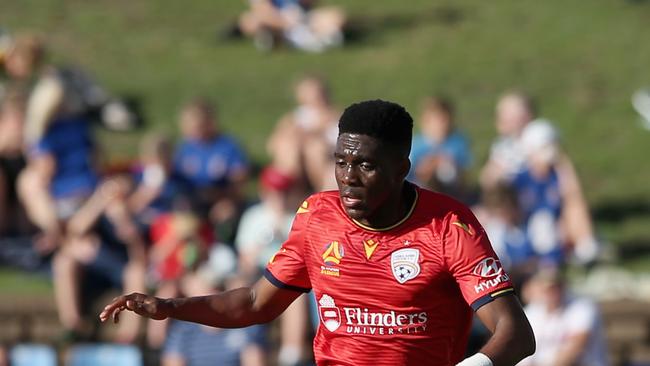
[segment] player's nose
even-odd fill
[[[359,184],[359,178],[357,169],[352,164],[348,164],[342,169],[340,173],[339,178],[342,184],[346,186],[355,186]]]

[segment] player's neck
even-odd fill
[[[369,218],[361,220],[357,220],[358,223],[366,227],[377,230],[381,230],[393,227],[402,222],[410,215],[414,206],[417,194],[415,186],[405,181],[400,191],[388,199],[376,214]]]

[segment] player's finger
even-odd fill
[[[113,314],[114,310],[124,305],[124,299],[123,297],[119,297],[114,299],[114,301],[105,306],[103,310],[100,314],[99,316],[101,321],[105,321]]]
[[[143,301],[130,300],[128,301],[127,302],[126,307],[134,312],[139,315],[147,317],[150,317],[151,313],[150,309],[149,309]]]
[[[116,324],[119,323],[119,314],[125,309],[123,308],[118,308],[113,312],[112,316],[113,320],[114,321],[112,322]]]
[[[140,302],[135,300],[127,300],[126,304],[126,308],[129,310],[136,312],[139,308],[140,306]]]

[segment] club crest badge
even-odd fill
[[[420,272],[419,257],[420,253],[418,249],[410,248],[405,248],[396,251],[391,254],[391,264],[392,272],[396,280],[401,284],[402,284],[416,277]]]
[[[335,304],[334,299],[330,296],[324,293],[319,302],[319,313],[322,324],[331,332],[335,331],[340,327],[341,323],[341,316],[339,308]]]

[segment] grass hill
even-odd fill
[[[470,135],[478,167],[483,162],[494,134],[493,115],[495,100],[504,90],[516,87],[530,92],[538,99],[543,116],[555,121],[561,130],[564,145],[575,162],[602,235],[621,248],[650,248],[650,233],[646,227],[650,219],[650,131],[643,130],[629,101],[633,91],[650,84],[650,0],[543,1],[526,0],[481,2],[465,0],[445,1],[412,0],[404,2],[386,0],[324,1],[345,7],[358,26],[357,39],[342,48],[322,54],[308,54],[286,49],[266,54],[258,52],[250,42],[219,42],[215,33],[233,20],[245,6],[245,1],[212,1],[44,0],[0,1],[0,25],[13,31],[30,30],[46,34],[54,60],[82,65],[116,93],[141,96],[148,128],[174,133],[178,107],[185,99],[201,93],[218,101],[223,126],[245,145],[255,161],[265,161],[263,143],[278,117],[292,105],[291,83],[305,72],[315,72],[330,79],[335,102],[342,107],[358,99],[382,97],[402,103],[417,117],[420,97],[439,91],[456,99],[460,126]],[[107,153],[116,160],[133,155],[139,134],[101,133]]]

